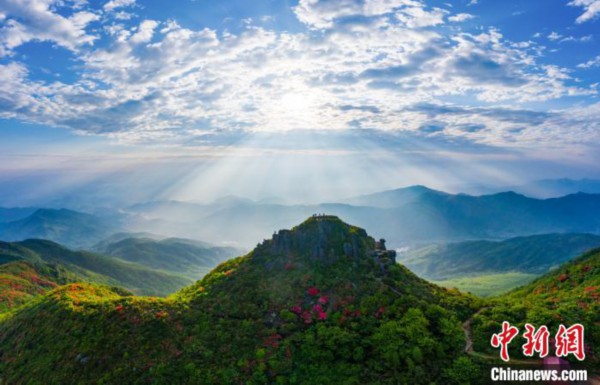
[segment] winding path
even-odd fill
[[[480,309],[462,324],[462,328],[464,332],[466,341],[464,350],[467,354],[483,359],[490,361],[498,361],[499,357],[496,355],[482,353],[474,351],[473,344],[473,338],[471,324],[475,316],[480,314],[489,308],[485,307]],[[514,364],[528,366],[540,366],[542,361],[538,359],[524,360],[511,358],[510,362]]]

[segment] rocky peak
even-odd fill
[[[272,238],[259,245],[260,251],[266,251],[270,254],[299,257],[303,257],[311,261],[334,262],[343,256],[355,259],[367,255],[372,255],[375,249],[375,240],[368,235],[364,229],[349,225],[334,215],[314,215],[301,224],[289,230],[281,230],[275,233]]]

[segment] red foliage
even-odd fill
[[[319,289],[315,287],[312,287],[307,290],[308,295],[312,296],[316,296],[319,292]]]
[[[294,269],[294,265],[291,263],[287,263],[284,265],[284,269],[287,271],[289,271]]]
[[[273,334],[264,339],[263,344],[263,346],[268,347],[277,348],[279,345],[279,340],[282,338],[281,335],[277,334]]]
[[[312,322],[312,314],[310,312],[306,311],[305,310],[302,314],[302,317],[304,321],[304,323],[309,324],[313,323]]]
[[[558,279],[560,282],[564,282],[570,277],[567,274],[563,274],[559,276]]]
[[[158,311],[155,315],[155,316],[157,319],[164,318],[168,316],[168,313],[165,311],[162,310]]]
[[[120,305],[116,306],[115,310],[119,312],[122,312],[124,308],[124,306],[123,305]]]
[[[385,311],[385,307],[381,307],[376,311],[375,316],[376,318],[380,318],[384,313]]]
[[[591,266],[587,265],[582,268],[582,269],[584,272],[588,272],[591,268]]]

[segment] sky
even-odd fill
[[[600,178],[600,103],[598,96],[600,69],[600,0],[460,0],[456,1],[380,0],[183,0],[172,2],[157,0],[0,0],[0,203],[18,205],[45,203],[82,195],[127,196],[129,201],[163,199],[206,201],[230,194],[259,199],[282,198],[293,202],[326,200],[415,184],[456,191],[475,184],[511,185],[540,178]]]

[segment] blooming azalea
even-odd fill
[[[308,295],[312,296],[316,296],[319,292],[318,288],[314,287],[312,287],[307,290]]]
[[[318,299],[318,303],[323,304],[327,304],[328,302],[328,297],[326,296],[322,296]]]

